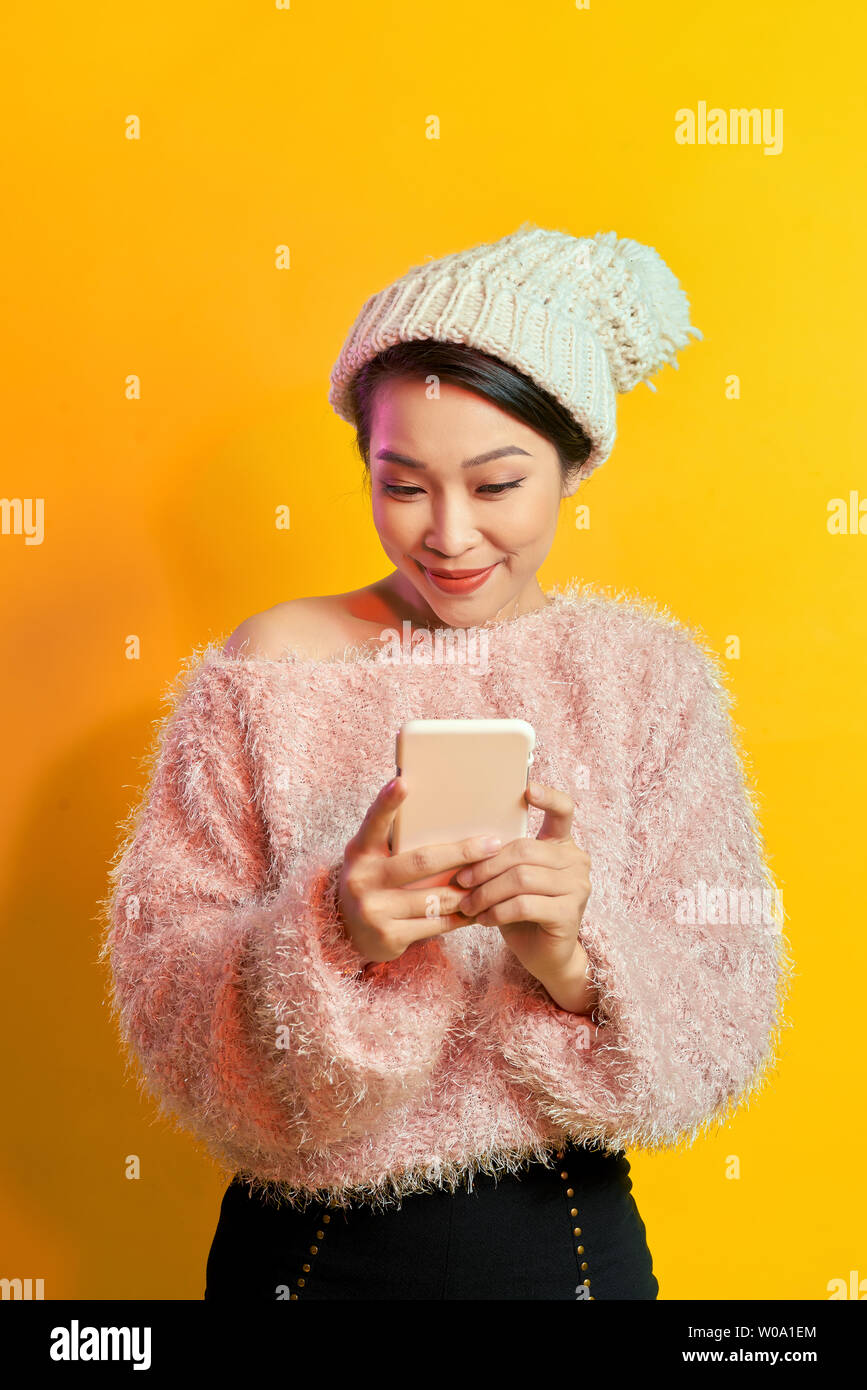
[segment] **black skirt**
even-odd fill
[[[226,1190],[207,1263],[205,1301],[417,1300],[501,1300],[657,1299],[658,1290],[644,1225],[631,1192],[630,1167],[624,1155],[567,1144],[558,1152],[551,1168],[534,1161],[517,1174],[473,1174],[471,1191],[465,1186],[403,1196],[400,1206],[381,1210],[356,1201],[347,1208],[319,1202],[302,1212],[286,1204],[276,1207],[235,1178]]]

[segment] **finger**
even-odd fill
[[[496,855],[461,870],[455,878],[460,886],[473,887],[494,877],[515,864],[529,863],[561,869],[567,867],[571,861],[572,852],[567,844],[558,840],[542,840],[530,838],[520,838],[510,842]]]
[[[516,923],[531,923],[541,927],[563,927],[562,909],[553,910],[552,904],[560,904],[560,897],[522,894],[492,905],[483,911],[474,915],[473,920],[484,925],[503,926]]]
[[[562,880],[562,870],[549,865],[521,864],[485,881],[468,893],[460,905],[461,911],[468,915],[475,915],[492,905],[520,895],[533,894],[542,897],[556,897],[564,895],[566,885]]]
[[[471,920],[459,913],[454,913],[436,917],[420,916],[404,919],[393,919],[401,931],[415,940],[423,940],[430,937],[446,934],[473,924]]]
[[[399,806],[407,794],[406,786],[399,775],[383,786],[369,807],[362,822],[351,843],[356,850],[362,852],[380,851],[387,854],[388,850],[388,832]]]
[[[576,808],[573,800],[567,793],[557,788],[534,782],[528,784],[525,795],[529,803],[544,810],[545,814],[542,826],[536,838],[543,839],[565,840],[571,837],[571,828]]]
[[[450,868],[462,867],[497,853],[501,847],[501,840],[478,836],[461,841],[419,847],[393,854],[383,868],[383,879],[388,886],[398,886],[432,876]]]
[[[378,891],[369,897],[369,911],[378,918],[387,918],[391,920],[409,920],[429,916],[433,918],[458,913],[466,895],[464,891],[444,885],[417,889],[405,888]]]

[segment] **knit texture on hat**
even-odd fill
[[[349,386],[358,369],[394,343],[427,339],[466,344],[512,365],[555,398],[586,431],[594,448],[577,476],[584,478],[610,455],[616,436],[616,396],[643,380],[655,391],[648,378],[668,362],[677,367],[676,352],[701,332],[689,323],[689,302],[676,278],[655,249],[609,231],[581,239],[527,222],[509,236],[414,266],[395,282],[368,298],[355,320],[332,371],[329,402],[340,417],[354,424],[349,404]]]

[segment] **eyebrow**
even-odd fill
[[[465,469],[475,467],[508,455],[519,454],[528,457],[533,457],[528,452],[516,446],[505,446],[474,457],[468,458],[461,463],[460,468]],[[424,470],[427,465],[406,455],[385,448],[378,451],[375,457],[380,460],[398,463],[408,467]]]

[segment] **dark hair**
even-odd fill
[[[398,343],[385,349],[359,369],[349,386],[349,403],[356,432],[356,447],[364,463],[368,483],[370,476],[370,441],[372,412],[376,388],[382,381],[407,376],[424,380],[430,374],[478,394],[545,437],[557,451],[563,485],[569,484],[592,450],[592,442],[584,430],[555,399],[524,374],[498,358],[462,344],[425,339]]]

